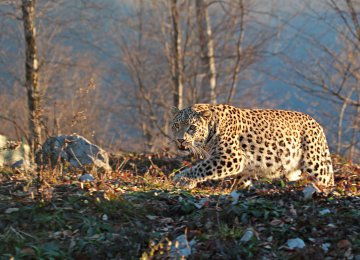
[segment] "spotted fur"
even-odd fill
[[[227,105],[196,104],[182,110],[174,108],[173,113],[172,128],[175,140],[179,149],[188,149],[204,159],[194,166],[183,170],[173,178],[176,183],[190,188],[195,187],[197,183],[209,180],[220,179],[230,176],[238,176],[241,185],[245,187],[251,184],[251,178],[256,177],[277,178],[284,176],[291,180],[299,179],[303,172],[314,177],[316,183],[326,187],[334,184],[334,178],[332,164],[326,138],[322,127],[312,118],[308,115],[297,112],[278,110],[242,109]]]

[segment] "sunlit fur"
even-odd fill
[[[210,156],[206,148],[206,139],[209,134],[209,118],[202,113],[192,109],[188,108],[180,111],[175,111],[175,115],[171,123],[172,129],[174,136],[174,142],[178,145],[179,149],[182,149],[182,145],[187,149],[189,149],[192,153],[194,155],[202,159]],[[178,142],[182,139],[185,141],[181,143]]]
[[[240,178],[240,184],[245,186],[251,184],[251,178],[274,178],[285,177],[289,180],[293,180],[299,177],[304,173],[312,177],[316,183],[325,186],[331,186],[334,182],[334,178],[330,154],[323,129],[315,120],[308,115],[293,111],[250,109],[242,109],[227,105],[196,104],[190,107],[180,110],[176,108],[172,109],[173,117],[171,124],[174,135],[174,139],[179,149],[191,151],[195,155],[203,159],[193,167],[184,169],[174,177],[175,183],[190,188],[201,182],[233,176]]]

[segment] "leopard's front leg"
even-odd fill
[[[240,156],[237,156],[224,158],[220,156],[213,156],[200,162],[193,167],[183,170],[173,178],[176,185],[191,189],[196,187],[197,183],[203,182],[207,180],[212,180],[221,179],[230,176],[236,175],[240,173],[243,169],[243,164]]]
[[[177,186],[180,186],[191,189],[195,187],[196,187],[197,183],[205,181],[207,179],[206,176],[211,173],[211,159],[207,159],[190,168],[187,168],[183,170],[178,174],[174,177],[174,181]],[[206,172],[206,169],[208,169],[208,172]]]
[[[192,168],[188,168],[183,170],[180,173],[175,176],[173,180],[176,186],[179,186],[190,189],[195,188],[198,182],[201,182],[196,180],[198,179],[190,176],[193,176],[192,171],[191,173]]]

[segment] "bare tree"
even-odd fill
[[[33,148],[37,149],[42,138],[46,135],[79,133],[91,139],[104,139],[107,130],[104,126],[109,125],[100,122],[108,121],[109,116],[104,113],[103,99],[113,100],[116,96],[104,91],[100,83],[102,79],[104,66],[99,61],[98,54],[91,47],[76,39],[77,36],[84,41],[92,36],[90,32],[94,29],[92,21],[100,22],[102,19],[90,19],[97,13],[92,9],[99,8],[99,5],[87,7],[91,0],[85,1],[50,1],[38,0],[36,1],[10,1],[0,3],[0,33],[5,36],[0,40],[5,48],[0,51],[0,73],[1,91],[0,100],[1,120],[3,124],[1,131],[10,137],[20,139],[23,135],[28,140],[33,142]],[[19,61],[26,60],[25,70]],[[30,128],[34,121],[36,126],[34,132]],[[34,141],[33,132],[39,141]],[[27,92],[24,96],[24,85]],[[72,42],[70,46],[67,42]],[[11,131],[15,127],[16,131]]]
[[[228,97],[227,99],[227,103],[231,103],[234,97],[238,80],[238,76],[241,68],[240,67],[242,59],[242,46],[244,38],[245,28],[244,23],[245,13],[245,9],[243,0],[239,0],[239,10],[238,8],[240,20],[239,23],[239,27],[238,38],[236,44],[236,58],[234,67],[232,75],[232,79]]]
[[[264,33],[267,29],[265,25],[250,25],[249,21],[257,19],[257,15],[251,16],[252,9],[242,0],[236,2],[228,0],[218,2],[182,0],[122,1],[91,0],[57,1],[37,0],[37,61],[38,67],[37,72],[41,74],[37,87],[41,86],[40,97],[44,99],[40,107],[43,138],[46,135],[79,133],[102,144],[115,144],[122,147],[126,141],[128,149],[154,150],[164,146],[169,137],[168,123],[170,119],[169,111],[171,106],[185,107],[196,102],[226,102],[229,96],[232,103],[248,104],[256,98],[257,89],[241,84],[254,78],[255,73],[254,66],[261,58],[261,50],[265,47]],[[11,134],[11,129],[16,128],[19,135],[30,132],[27,126],[21,131],[17,126],[22,126],[27,119],[28,108],[23,104],[27,97],[23,94],[24,77],[19,66],[3,66],[24,59],[26,53],[18,52],[10,52],[0,49],[0,74],[1,88],[6,90],[0,94],[0,106],[9,108],[9,112],[1,108],[2,122],[5,122],[4,131]],[[21,28],[21,37],[23,33],[23,25],[19,19],[21,9],[15,0],[10,8],[1,8],[0,24],[10,22]],[[0,33],[13,41],[20,33],[12,26],[0,26]],[[19,38],[17,51],[24,45],[23,37]],[[11,71],[14,80],[9,81],[4,75]]]
[[[342,143],[343,131],[344,117],[346,109],[348,106],[348,102],[352,94],[354,89],[351,89],[346,98],[343,102],[339,111],[338,124],[337,137],[336,152],[337,154],[341,154],[343,147],[342,148],[343,141]]]
[[[179,13],[177,5],[177,0],[170,0],[171,17],[173,28],[172,32],[173,36],[173,49],[172,54],[173,52],[172,58],[173,56],[172,63],[172,76],[175,88],[174,97],[174,106],[180,109],[184,108],[183,107],[183,66],[182,62],[183,62],[181,47],[181,33],[180,28]]]
[[[147,143],[146,149],[153,149],[165,141],[164,136],[168,137],[169,108],[174,105],[182,107],[198,102],[226,102],[229,95],[232,101],[239,97],[238,93],[244,89],[237,86],[254,75],[251,71],[252,66],[261,59],[262,51],[266,46],[267,40],[271,38],[267,31],[266,24],[259,26],[255,32],[249,21],[257,17],[248,17],[248,24],[245,22],[246,14],[251,13],[251,8],[241,0],[235,3],[233,1],[211,2],[211,17],[208,4],[205,0],[195,2],[187,0],[172,0],[170,1],[138,1],[133,4],[123,19],[114,19],[114,30],[110,32],[112,41],[119,47],[118,56],[125,68],[124,74],[130,75],[131,80],[123,83],[121,88],[126,90],[128,101],[123,102],[127,108],[131,107],[137,112],[136,123]],[[255,93],[250,98],[255,100],[257,88],[246,89],[246,93]],[[223,66],[221,70],[216,69],[215,56]],[[243,99],[248,105],[250,101],[249,95],[243,94]],[[244,32],[248,26],[248,39]],[[221,85],[221,89],[217,83],[219,78]],[[183,90],[183,98],[180,97]]]
[[[349,160],[358,162],[360,160],[356,157],[359,153],[359,149],[360,141],[359,135],[360,129],[360,107],[356,107],[356,112],[353,119],[351,120],[353,121],[351,138],[349,144],[349,151],[348,156]]]
[[[36,16],[35,11],[35,0],[22,0],[22,8],[24,29],[25,45],[26,50],[25,61],[25,72],[26,78],[25,85],[27,90],[28,104],[30,117],[29,118],[29,123],[31,134],[31,147],[34,154],[41,146],[41,128],[42,107],[41,109],[42,97],[41,90],[39,84],[39,68],[38,55],[36,43],[36,35],[35,20]]]
[[[360,135],[357,127],[359,114],[360,99],[360,30],[358,14],[360,10],[360,5],[353,0],[334,1],[336,0],[323,0],[322,7],[328,12],[320,13],[315,9],[309,8],[310,15],[310,19],[318,19],[324,22],[323,26],[327,25],[327,32],[336,36],[336,42],[331,43],[322,41],[322,37],[305,33],[299,29],[299,37],[305,42],[308,47],[306,50],[306,60],[303,56],[301,59],[293,57],[285,53],[281,54],[283,61],[292,67],[293,71],[292,75],[283,78],[284,81],[322,99],[330,105],[328,110],[335,109],[331,115],[332,118],[338,118],[334,128],[332,123],[328,128],[337,135],[331,143],[335,148],[336,152],[340,154],[347,154],[348,158],[356,158],[360,151],[359,141]]]
[[[197,21],[199,42],[200,48],[201,58],[202,84],[201,88],[204,101],[210,101],[211,104],[216,104],[216,81],[217,73],[216,75],[215,53],[214,49],[212,31],[211,24],[208,11],[208,6],[206,0],[196,0],[196,15]],[[208,92],[211,95],[207,95]]]

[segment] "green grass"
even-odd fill
[[[359,188],[360,180],[360,166],[342,162],[337,164],[335,159],[337,192],[329,195],[318,195],[307,201],[303,199],[301,183],[290,185],[281,181],[270,184],[266,182],[259,183],[257,189],[236,191],[241,195],[235,204],[230,195],[230,185],[225,182],[204,184],[193,190],[182,190],[173,186],[168,176],[173,169],[165,164],[167,171],[160,167],[149,166],[149,170],[142,174],[131,170],[116,172],[103,176],[93,183],[81,184],[70,174],[64,178],[49,172],[43,173],[41,181],[36,181],[36,174],[30,175],[20,174],[7,169],[0,170],[0,259],[112,259],[116,258],[131,259],[162,259],[179,257],[174,249],[177,237],[185,234],[188,242],[194,241],[189,259],[282,258],[323,258],[334,259],[359,256],[360,252],[360,210]],[[286,248],[287,239],[300,238],[307,244],[304,249],[290,250]],[[247,229],[253,230],[253,235],[247,242],[241,241]],[[328,252],[322,249],[323,243],[331,243]],[[323,210],[329,210],[327,214],[319,214]]]

